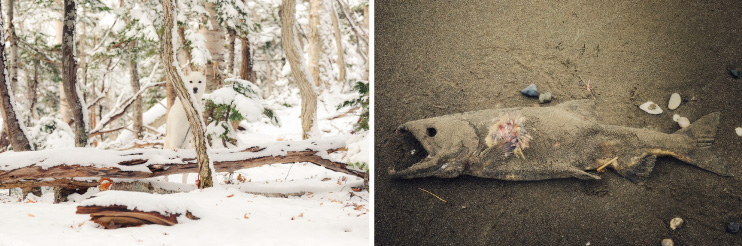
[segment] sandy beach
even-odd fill
[[[726,224],[732,221],[742,222],[742,138],[735,133],[735,127],[742,127],[742,79],[733,79],[726,69],[742,67],[742,5],[735,1],[514,1],[375,1],[375,154],[375,239],[377,245],[587,245],[660,245],[661,239],[670,238],[678,245],[742,245],[742,233],[726,233]],[[719,155],[726,160],[734,177],[723,177],[668,157],[659,158],[650,178],[635,184],[610,170],[595,181],[568,179],[528,182],[516,182],[476,178],[391,180],[386,171],[391,168],[402,169],[412,165],[403,140],[393,132],[397,126],[408,121],[456,113],[493,108],[551,106],[574,99],[595,99],[597,119],[599,123],[639,128],[671,133],[681,129],[671,118],[677,113],[692,122],[709,113],[721,111],[721,121],[714,147]],[[519,91],[533,82],[541,92],[549,91],[557,98],[549,104],[539,105],[538,100],[523,96]],[[657,102],[666,112],[651,116],[637,107],[647,101]],[[672,93],[679,93],[684,100],[678,109],[669,111],[666,104]],[[674,231],[669,228],[669,220],[679,216],[686,221],[682,227]],[[425,189],[445,199],[445,203],[418,188]],[[593,95],[585,89],[588,82],[592,88]]]

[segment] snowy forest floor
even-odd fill
[[[199,220],[182,219],[174,226],[147,225],[139,227],[106,230],[89,220],[89,215],[75,214],[76,207],[85,199],[99,193],[98,188],[91,188],[85,195],[72,195],[69,202],[53,205],[53,192],[47,189],[41,198],[32,195],[21,201],[17,190],[8,197],[8,190],[0,190],[0,245],[238,245],[348,245],[365,245],[369,243],[369,194],[367,190],[355,191],[351,187],[363,187],[363,179],[331,171],[316,165],[305,163],[271,165],[237,171],[232,176],[233,184],[224,184],[227,178],[225,172],[215,176],[216,187],[204,190],[193,190],[196,174],[190,174],[189,187],[172,183],[174,187],[193,191],[163,196],[176,196],[195,205],[202,213]],[[280,100],[268,99],[269,105],[275,109],[282,122],[281,128],[264,122],[248,123],[246,130],[238,134],[243,143],[251,144],[275,141],[301,140],[300,112],[298,90],[292,90],[282,95]],[[324,136],[348,135],[358,117],[358,111],[333,120],[329,119],[348,110],[348,108],[337,110],[338,104],[358,94],[330,92],[322,95],[318,104],[319,127]],[[180,183],[182,175],[170,175],[170,181]],[[331,155],[342,162],[343,152]],[[234,181],[239,174],[244,178],[244,182]]]

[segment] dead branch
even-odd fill
[[[149,83],[141,88],[138,92],[132,95],[126,100],[118,105],[105,116],[103,118],[96,127],[89,133],[90,137],[101,134],[104,127],[117,119],[122,116],[135,100],[139,98],[143,92],[152,87],[164,85],[166,82],[160,82],[156,83]]]
[[[0,173],[0,188],[51,186],[61,186],[75,188],[90,187],[98,185],[90,182],[67,180],[69,178],[100,177],[137,179],[184,173],[195,173],[198,169],[195,152],[191,150],[182,150],[178,152],[156,149],[140,149],[128,151],[101,150],[86,148],[34,151],[24,152],[11,152],[0,155]],[[278,142],[268,145],[235,150],[224,149],[212,150],[210,156],[214,156],[213,165],[217,172],[232,172],[238,170],[272,164],[307,162],[321,166],[331,170],[363,178],[365,173],[349,169],[347,164],[326,159],[321,152],[328,153],[339,151],[344,143],[343,139],[330,139],[328,140],[311,140]],[[327,149],[311,149],[301,146],[316,146]],[[95,158],[85,158],[85,156],[95,156]],[[53,164],[63,160],[65,163]],[[21,166],[13,169],[11,165]]]

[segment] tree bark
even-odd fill
[[[14,0],[8,0],[8,37],[10,45],[10,58],[9,74],[11,82],[11,86],[13,90],[18,90],[18,78],[17,74],[18,68],[18,50],[17,39],[14,24]]]
[[[248,81],[255,82],[253,76],[253,61],[250,50],[250,43],[247,37],[240,37],[241,41],[241,57],[240,78]]]
[[[59,99],[59,113],[61,117],[64,122],[69,124],[71,121],[71,116],[66,94],[64,84],[65,83],[61,82],[58,88],[60,98]],[[63,41],[64,25],[63,21],[55,20],[56,33],[55,40],[55,45],[62,45]],[[64,5],[61,0],[55,0],[55,5],[59,6],[60,5]]]
[[[332,10],[331,17],[334,30],[335,41],[337,50],[337,62],[339,70],[339,75],[338,79],[344,86],[346,79],[346,73],[344,57],[344,50],[342,44],[341,32],[339,26],[338,18],[337,17],[337,13],[333,6]]]
[[[171,0],[161,0],[163,8],[163,17],[164,27],[161,42],[161,58],[165,69],[166,79],[173,85],[176,94],[182,103],[188,119],[193,134],[193,141],[197,155],[198,170],[199,178],[199,188],[205,188],[212,187],[213,183],[205,137],[205,129],[201,112],[197,111],[194,105],[194,99],[185,87],[180,69],[173,64],[178,64],[174,52],[176,47],[172,47],[173,43],[173,37],[176,32],[174,23],[175,9]],[[216,18],[214,13],[211,18]],[[214,5],[209,8],[213,9]],[[216,22],[211,23],[216,24]]]
[[[38,85],[38,78],[39,60],[33,60],[33,80],[28,80],[27,85],[27,97],[29,101],[29,107],[30,113],[28,123],[32,119],[38,119],[39,117],[37,109],[36,110],[37,93],[36,93]]]
[[[198,32],[204,36],[207,40],[206,45],[207,50],[210,52],[212,58],[206,65],[206,76],[208,81],[207,84],[207,91],[209,92],[214,90],[221,86],[225,77],[223,73],[225,69],[224,47],[225,37],[225,32],[220,27],[217,18],[216,6],[213,2],[206,1],[205,7],[210,16],[209,21],[212,28],[208,29],[205,25],[201,27]]]
[[[235,46],[236,32],[235,30],[231,28],[227,28],[228,37],[229,43],[229,57],[227,73],[233,73],[234,71],[235,63],[234,65],[235,60],[234,55],[235,57]]]
[[[367,4],[363,9],[364,13],[364,17],[363,26],[365,30],[368,30],[369,26],[369,8]],[[363,80],[367,81],[369,80],[370,70],[370,60],[367,60],[366,63],[365,72],[362,77]],[[366,57],[369,57],[370,53],[370,49],[367,45],[366,50]]]
[[[321,83],[320,76],[320,68],[319,63],[321,52],[321,42],[319,33],[321,0],[310,0],[309,17],[309,32],[307,37],[308,39],[308,66],[313,80],[315,84],[315,86],[320,87]]]
[[[77,63],[75,57],[75,27],[77,16],[76,0],[64,0],[64,21],[62,51],[63,81],[65,94],[67,95],[67,103],[69,104],[75,124],[75,145],[78,147],[85,147],[88,143],[88,136],[86,123],[87,109],[83,104],[82,95],[78,94],[77,85]]]
[[[282,36],[282,42],[286,55],[291,67],[292,74],[299,87],[302,100],[301,116],[303,133],[303,139],[307,139],[311,137],[318,137],[319,133],[315,126],[316,122],[317,96],[315,89],[304,63],[302,53],[298,46],[298,40],[294,33],[295,17],[295,0],[282,0],[281,22]]]
[[[134,101],[132,106],[133,110],[133,128],[135,135],[137,139],[141,139],[143,134],[143,111],[142,100],[139,95]],[[130,54],[130,74],[132,90],[134,92],[138,92],[140,89],[139,77],[137,69],[138,69],[138,65],[134,54]],[[133,45],[137,45],[134,42]]]
[[[5,54],[5,46],[0,44],[0,109],[2,113],[5,131],[8,135],[11,145],[16,152],[31,150],[32,148],[25,132],[24,126],[21,125],[17,116],[17,112],[15,102],[15,97],[12,91],[7,73],[8,69]],[[0,40],[4,40],[4,30],[0,29]],[[0,2],[0,16],[2,7]]]

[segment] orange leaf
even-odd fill
[[[29,213],[28,216],[29,217],[36,217],[34,215]]]
[[[226,196],[229,198],[234,197],[234,194],[232,194],[230,195]]]
[[[297,217],[303,217],[303,213],[299,213],[301,214]]]
[[[351,187],[352,190],[356,192],[360,192],[364,190],[362,187]]]
[[[113,183],[113,181],[109,178],[101,178],[99,181],[99,185],[98,187],[100,191],[104,191],[109,190]]]
[[[249,219],[249,218],[246,213],[245,213],[243,217],[245,218],[243,219]]]
[[[344,175],[342,178],[342,181],[346,181],[347,179],[346,175],[345,177]]]

